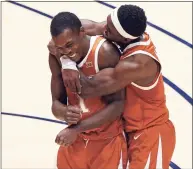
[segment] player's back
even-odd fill
[[[88,77],[90,77],[96,74],[99,70],[98,60],[98,56],[99,50],[103,43],[107,39],[105,39],[100,36],[92,36],[90,39],[90,47],[87,54],[83,60],[78,64],[79,69]],[[80,98],[76,93],[73,93],[68,89],[67,88],[68,102],[71,106],[72,105],[80,106],[83,111],[82,116],[82,120],[87,118],[93,115],[106,106],[106,103],[100,98],[102,97],[93,97],[85,99]],[[121,133],[122,131],[122,123],[120,118],[118,118],[118,119],[111,123],[106,124],[101,126],[101,127],[90,130],[83,133],[82,132],[83,137],[85,137],[91,139],[98,139],[99,137],[104,139],[106,138],[113,137]]]
[[[128,84],[126,93],[127,92],[126,96],[127,98],[127,102],[125,106],[124,115],[126,126],[126,131],[130,132],[131,131],[139,130],[156,125],[160,125],[167,121],[169,117],[168,109],[167,109],[166,105],[166,101],[164,88],[163,77],[161,73],[162,72],[158,72],[156,77],[152,83],[146,86],[141,86],[133,82],[129,85]],[[121,59],[124,59],[131,56],[135,54],[143,54],[147,55],[152,58],[161,65],[159,60],[156,54],[155,47],[148,34],[144,32],[142,40],[133,43],[127,46],[123,52],[123,55]]]

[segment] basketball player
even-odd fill
[[[52,86],[53,108],[54,106],[53,112],[59,119],[64,120],[62,117],[66,117],[64,112],[68,113],[70,111],[77,115],[80,107],[82,111],[82,115],[81,120],[78,125],[71,125],[59,133],[56,139],[56,143],[60,145],[64,145],[65,139],[66,139],[64,135],[70,135],[71,139],[67,144],[69,146],[60,146],[58,153],[57,166],[60,169],[83,169],[87,168],[94,169],[111,169],[126,168],[127,158],[127,148],[125,139],[123,133],[122,121],[120,116],[124,109],[125,94],[122,89],[110,95],[109,100],[107,95],[102,98],[97,96],[90,98],[84,100],[75,93],[71,92],[67,87],[66,89],[69,106],[65,105],[60,102],[61,94],[65,94],[61,76],[61,69],[65,60],[64,56],[60,57],[50,55],[49,59],[50,67],[52,74]],[[88,77],[92,76],[104,68],[113,67],[118,63],[120,54],[116,48],[102,37],[98,36],[90,36],[86,35],[80,21],[77,16],[69,12],[61,12],[54,17],[50,27],[53,40],[60,55],[64,55],[76,62],[80,70]],[[59,115],[63,110],[63,115]],[[89,126],[89,128],[85,128],[84,126]],[[56,102],[60,104],[55,105]]]
[[[90,79],[84,76],[81,71],[71,70],[72,68],[77,69],[71,64],[74,62],[68,63],[69,67],[64,66],[63,73],[64,74],[63,78],[65,86],[69,88],[73,91],[79,93],[81,92],[80,96],[85,98],[101,96],[116,92],[125,87],[127,87],[127,91],[126,102],[123,116],[125,121],[124,127],[129,138],[128,143],[129,148],[128,149],[129,160],[128,167],[130,169],[153,168],[169,168],[169,164],[175,147],[175,129],[172,123],[169,119],[169,113],[166,105],[166,101],[163,78],[161,71],[162,67],[157,55],[155,47],[149,35],[145,32],[147,21],[144,10],[137,6],[131,5],[123,5],[113,10],[114,11],[107,17],[107,21],[102,23],[97,23],[83,20],[82,24],[89,29],[85,31],[92,35],[99,34],[103,35],[108,39],[114,41],[120,48],[122,52],[121,60],[119,62],[114,68],[107,68],[100,71]],[[79,76],[81,72],[81,78],[79,83]]]

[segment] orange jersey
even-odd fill
[[[166,106],[166,99],[165,95],[163,78],[161,72],[159,72],[153,83],[147,86],[141,86],[134,83],[133,82],[127,86],[127,88],[126,93],[127,91],[126,97],[127,101],[125,105],[124,115],[125,121],[125,127],[127,132],[129,132],[137,130],[141,130],[148,127],[162,124],[168,120],[169,116],[168,110]],[[143,54],[147,55],[155,60],[160,63],[160,62],[156,54],[155,47],[147,33],[144,33],[143,36],[142,40],[139,41],[128,45],[124,50],[121,59],[124,59],[133,55],[138,54]]]
[[[85,57],[78,66],[83,73],[87,76],[92,76],[96,74],[99,70],[98,63],[98,56],[99,50],[105,39],[99,36],[92,36],[90,40],[90,47],[86,56]],[[99,111],[105,107],[107,105],[102,101],[101,97],[96,97],[85,99],[80,98],[77,94],[73,93],[69,90],[67,88],[67,92],[68,100],[69,105],[73,105],[80,106],[83,111],[82,116],[82,120],[87,118],[91,116]],[[95,136],[99,136],[105,138],[118,135],[122,130],[121,121],[122,120],[118,119],[117,120],[110,124],[106,124],[98,128],[84,132],[83,135],[87,138],[96,139],[99,138]]]

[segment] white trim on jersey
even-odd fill
[[[161,136],[159,133],[159,140],[158,147],[157,160],[156,168],[159,169],[159,168],[162,169],[163,168],[162,157],[163,159],[162,154],[162,143]]]
[[[131,44],[126,47],[123,51],[124,52],[129,49],[136,46],[148,46],[150,44],[151,40],[150,37],[148,40],[144,42],[142,41],[134,43]],[[144,35],[143,34],[143,36],[144,36]]]
[[[161,74],[161,69],[160,72],[158,76],[156,81],[150,86],[144,87],[145,86],[141,86],[133,82],[131,84],[136,87],[142,90],[150,90],[154,88],[157,84],[159,80],[159,78]],[[155,60],[159,63],[160,63],[158,59],[150,53],[142,50],[137,50],[139,51],[136,51],[130,54],[125,57],[124,58],[124,59],[133,55],[138,54],[144,54],[149,56]]]
[[[137,83],[132,82],[131,84],[136,87],[142,90],[150,90],[154,88],[157,84],[159,80],[160,74],[157,78],[156,82],[152,85],[147,87],[142,86],[135,84]]]
[[[149,169],[150,168],[150,164],[151,160],[150,161],[151,157],[151,152],[150,152],[145,166],[144,169]],[[157,169],[157,168],[156,167],[156,169]]]
[[[123,161],[122,155],[122,151],[121,151],[119,164],[118,167],[118,169],[123,169],[123,162],[122,159]]]
[[[158,169],[162,169],[163,168],[162,159],[163,158],[162,155],[162,143],[160,133],[159,135],[158,150],[157,154],[156,167],[154,168]],[[151,158],[151,153],[150,151],[147,162],[144,169],[149,169],[150,168]]]
[[[158,169],[162,169],[163,168],[162,157],[163,159],[162,154],[162,145],[161,136],[159,133],[158,151],[157,154],[157,158],[155,159],[156,161],[156,167],[154,168]],[[151,150],[150,153],[149,153],[147,161],[144,167],[144,169],[149,169],[150,168],[151,160]],[[127,168],[128,169],[129,169],[129,161],[128,159]]]
[[[118,169],[123,169],[124,168],[123,163],[123,155],[124,157],[123,152],[121,149],[120,159],[118,167]],[[126,139],[124,131],[122,133],[125,140],[126,142]]]
[[[95,70],[97,74],[99,71],[98,60],[98,56],[99,50],[102,45],[106,40],[107,39],[102,39],[97,46],[97,47],[95,51],[95,59],[94,57],[95,61],[94,59],[95,65]]]
[[[77,66],[80,68],[82,67],[87,60],[90,53],[96,40],[98,36],[92,36],[90,40],[90,46],[86,56],[85,57]]]
[[[126,167],[126,169],[129,169],[129,165],[130,165],[129,159],[128,159]]]

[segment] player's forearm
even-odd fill
[[[124,109],[124,101],[120,100],[122,101],[115,101],[108,105],[103,109],[92,116],[82,121],[76,125],[69,127],[75,129],[78,133],[85,132],[83,131],[89,130],[100,127],[102,125],[107,124],[105,123],[110,123],[116,120],[122,113]]]
[[[115,75],[114,68],[107,68],[103,70],[102,70],[94,76],[92,77],[94,78],[90,79],[83,75],[81,75],[81,83],[82,87],[81,92],[81,97],[86,98],[91,97],[102,96],[114,93],[124,88],[125,86],[125,81],[120,81]]]
[[[96,22],[91,20],[85,19],[81,19],[81,22],[87,35],[94,36],[98,35],[102,35],[103,31],[102,27],[105,22]]]
[[[52,112],[55,117],[60,120],[64,121],[64,117],[66,112],[66,105],[61,103],[59,100],[54,100],[52,104]]]

